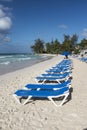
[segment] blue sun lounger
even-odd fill
[[[86,57],[82,57],[80,60],[87,63],[87,58]]]
[[[72,65],[72,61],[66,61],[62,60],[59,64],[56,65]]]
[[[39,76],[35,78],[36,82],[40,82],[44,83],[52,81],[51,82],[61,83],[59,82],[63,81],[67,81],[69,79],[69,75],[62,75],[60,76],[56,76],[58,77],[53,76],[51,77],[47,76],[49,77],[45,76]]]
[[[54,67],[63,69],[64,68],[71,68],[71,64],[56,64]]]
[[[58,73],[47,73],[41,74],[41,76],[48,77],[57,77],[70,76],[71,78],[71,72],[65,72],[64,74]]]
[[[49,89],[47,90],[52,89],[56,90],[64,87],[72,85],[71,84],[71,80],[68,80],[60,84],[27,84],[25,87],[25,89],[39,89],[37,90],[42,89]]]
[[[55,69],[53,68],[45,71],[48,73],[61,73],[62,74],[66,72],[71,72],[71,70],[66,68],[67,69],[63,68],[65,69]]]
[[[17,90],[13,95],[17,101],[19,103],[23,105],[27,103],[28,103],[31,98],[47,98],[56,106],[58,106],[54,101],[53,98],[63,97],[64,95],[64,98],[59,106],[60,106],[64,105],[63,104],[66,100],[69,94],[69,87],[65,87],[63,88],[62,88],[58,90],[52,90],[54,89],[48,90],[38,90],[40,91],[34,90],[27,90],[21,89],[23,90]],[[21,99],[21,98],[25,98],[23,99],[27,98],[22,104]]]

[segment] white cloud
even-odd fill
[[[62,24],[58,26],[58,28],[63,29],[67,29],[67,25]]]
[[[11,19],[10,17],[3,17],[1,18],[0,19],[0,31],[10,30],[8,29],[10,29],[12,24]]]
[[[1,8],[0,11],[0,18],[5,16],[5,14]]]
[[[9,13],[11,13],[12,8],[7,7],[0,4],[0,9],[2,14],[3,12],[5,15],[9,15]]]
[[[10,37],[6,36],[4,39],[4,42],[10,42],[11,41]]]
[[[84,37],[87,37],[87,28],[84,28],[82,32],[81,31],[81,35]]]
[[[0,40],[2,40],[4,36],[1,32],[0,35]]]
[[[11,9],[2,5],[0,5],[0,43],[8,42],[9,40],[7,39],[10,39],[8,36],[10,30],[12,25],[11,15],[9,14],[11,14],[10,10]]]

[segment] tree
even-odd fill
[[[51,45],[48,41],[48,43],[46,43],[46,53],[51,53]]]
[[[53,44],[53,51],[56,55],[57,54],[60,52],[60,44],[57,39],[56,39]]]
[[[72,45],[76,45],[78,40],[78,37],[75,33],[71,38],[71,43]]]
[[[64,40],[62,46],[62,51],[70,51],[71,40],[69,35],[64,35]]]
[[[43,53],[44,51],[44,42],[42,40],[38,39],[36,39],[35,42],[36,43],[32,46],[31,47],[34,53]]]
[[[47,53],[58,54],[59,53],[60,45],[60,44],[57,39],[54,41],[52,39],[51,43],[47,42],[49,43],[46,43],[46,51]]]
[[[81,40],[80,47],[81,45],[81,49],[87,49],[87,39],[83,38],[85,39]]]
[[[71,46],[70,44],[71,48],[71,51],[73,51],[77,45],[78,37],[75,33],[71,38]]]
[[[72,53],[72,52],[76,54],[80,52],[82,48],[83,49],[87,49],[87,39],[84,38],[84,40],[83,38],[79,44],[77,43],[78,39],[78,36],[75,34],[71,36],[69,35],[64,34],[64,39],[62,43],[60,45],[60,43],[56,38],[53,42],[53,39],[51,42],[45,43],[45,48],[44,46],[44,42],[42,40],[38,39],[36,39],[34,45],[32,46],[31,47],[34,53],[43,53],[44,52],[54,54],[58,54],[64,52],[62,51],[67,51],[71,53]]]
[[[71,52],[75,50],[77,49],[75,49],[77,45],[78,37],[75,33],[71,38],[69,35],[64,35],[64,40],[62,46],[61,45],[62,49],[61,47],[62,50],[63,51],[67,51]]]

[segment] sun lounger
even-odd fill
[[[87,58],[86,57],[82,57],[80,60],[83,62],[86,62],[87,64]]]
[[[56,90],[64,87],[72,85],[71,84],[71,80],[68,80],[60,84],[27,84],[25,87],[25,89],[52,89]]]
[[[71,65],[57,65],[51,68],[54,69],[60,69],[58,70],[70,69],[71,71],[72,67]]]
[[[73,64],[71,60],[70,59],[68,60],[63,60],[58,64],[56,64],[56,66],[61,67],[68,66],[66,67],[71,67],[72,69]]]
[[[53,69],[55,68],[47,70],[45,71],[48,73],[62,73],[62,74],[66,72],[71,72],[71,70],[66,68],[67,69]]]
[[[35,97],[40,98],[47,98],[56,106],[58,106],[54,101],[53,98],[63,97],[64,95],[64,98],[59,106],[60,106],[64,105],[63,104],[66,100],[69,94],[69,87],[65,87],[58,90],[54,90],[52,88],[49,92],[49,90],[38,90],[40,91],[34,90],[27,90],[21,89],[23,90],[17,90],[13,95],[18,102],[19,103],[20,103],[23,105],[27,103],[28,103],[31,98],[37,98]],[[22,98],[27,99],[22,103],[21,100]]]
[[[63,75],[65,74],[63,74],[59,76],[39,76],[35,78],[36,82],[46,83],[47,82],[52,82],[61,83],[61,81],[66,81],[70,78],[68,74]]]
[[[57,77],[70,76],[71,78],[71,73],[69,72],[65,72],[64,74],[58,73],[47,73],[41,74],[41,76],[48,77]]]

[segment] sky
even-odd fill
[[[30,46],[31,47],[35,42],[35,40],[39,38],[45,42],[49,42],[53,40],[58,39],[58,41],[62,42],[64,37],[64,34],[72,36],[73,34],[77,34],[78,36],[78,42],[82,40],[80,39],[87,38],[87,0],[0,0],[0,53],[14,53],[31,52]]]

